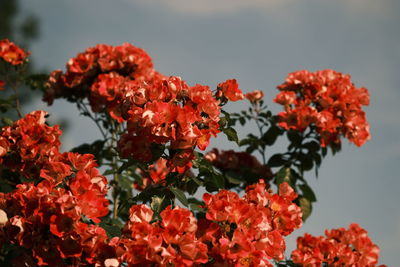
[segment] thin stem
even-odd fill
[[[14,92],[15,96],[15,108],[17,113],[20,119],[21,118],[23,117],[23,112],[22,114],[20,103],[18,91],[17,86],[18,88],[18,81],[12,81],[12,78],[11,80],[8,74],[6,76],[6,80],[7,82],[10,86]]]
[[[88,108],[86,104],[84,102],[80,102],[81,105],[80,106],[78,102],[78,106],[82,108],[85,113],[96,125],[100,131],[100,132],[102,135],[104,140],[108,139],[107,138],[107,134],[104,131],[100,124],[99,125],[99,120],[96,114],[96,117],[93,116],[91,112]]]
[[[113,209],[113,219],[117,219],[118,217],[119,201],[119,175],[117,169],[118,171],[118,163],[117,154],[114,154],[112,158],[112,164],[114,172],[113,173],[113,182],[112,180],[113,188],[113,200],[114,204]],[[116,148],[117,144],[117,134],[119,134],[120,128],[120,127],[119,123],[112,120],[111,123],[111,135],[112,133],[111,142],[111,146],[112,148]]]
[[[21,111],[20,103],[19,98],[17,87],[16,85],[12,84],[11,83],[11,88],[12,88],[15,94],[15,104],[16,104],[15,108],[20,119],[21,117],[22,119],[23,115]]]
[[[262,126],[260,124],[258,120],[259,112],[259,108],[258,103],[254,103],[256,104],[253,104],[252,114],[252,118],[254,119],[259,131],[260,136],[260,140],[262,138],[264,134],[262,130]],[[265,147],[261,147],[258,151],[259,151],[261,155],[263,160],[263,163],[265,166],[266,162],[265,151]]]

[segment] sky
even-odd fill
[[[40,20],[40,38],[31,45],[30,50],[37,67],[44,70],[63,69],[67,60],[88,47],[101,43],[116,45],[129,42],[144,49],[152,56],[156,69],[165,74],[180,76],[191,84],[200,83],[215,87],[219,82],[235,78],[245,93],[257,89],[264,91],[266,101],[275,112],[281,108],[271,102],[277,92],[276,86],[283,82],[288,73],[302,69],[313,71],[327,68],[350,74],[356,86],[368,88],[371,96],[371,105],[366,110],[371,127],[372,140],[360,149],[343,141],[343,151],[334,157],[329,156],[323,163],[317,180],[311,173],[307,177],[316,192],[318,200],[311,215],[302,228],[287,239],[289,253],[295,247],[295,237],[306,232],[317,235],[323,234],[324,229],[346,227],[352,222],[357,222],[368,231],[371,238],[381,249],[380,263],[395,267],[400,249],[400,207],[398,167],[400,160],[400,88],[400,33],[398,29],[400,25],[400,0],[240,0],[80,0],[21,0],[22,12],[35,14]],[[78,116],[74,105],[58,100],[51,108],[36,100],[29,109],[47,109],[55,120],[67,119],[72,122],[64,136],[64,150],[101,136],[91,122]],[[236,147],[222,138],[211,144],[225,149]],[[231,110],[239,110],[247,106],[243,104],[232,104]],[[256,128],[238,130],[242,137]]]

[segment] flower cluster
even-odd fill
[[[9,63],[13,65],[17,65],[21,64],[25,62],[29,54],[29,53],[25,51],[12,42],[7,39],[2,39],[4,40],[0,40],[0,58]]]
[[[50,167],[49,165],[59,156],[59,149],[61,144],[59,140],[61,132],[57,125],[52,127],[45,124],[45,116],[48,114],[44,111],[34,111],[23,118],[17,121],[11,126],[5,126],[0,134],[0,162],[4,168],[6,165],[11,171],[21,173],[24,177],[31,178],[39,178],[41,170]]]
[[[20,247],[22,251],[27,249],[32,251],[32,257],[26,256],[24,261],[37,261],[37,265],[62,266],[67,266],[63,260],[73,259],[78,267],[80,262],[88,263],[93,262],[94,258],[98,256],[107,239],[104,229],[92,224],[88,224],[81,221],[81,216],[90,215],[82,208],[84,203],[69,190],[55,186],[52,182],[44,181],[35,186],[32,182],[18,185],[16,190],[11,193],[0,195],[0,208],[7,214],[8,220],[4,222],[0,232],[0,243],[3,245],[9,242]],[[35,266],[33,265],[22,265],[25,266]]]
[[[202,241],[208,245],[209,249],[209,255],[214,259],[216,263],[228,263],[228,266],[273,266],[268,262],[272,259],[277,260],[283,260],[284,257],[285,245],[284,237],[302,225],[302,213],[300,208],[292,202],[298,195],[286,183],[281,184],[279,194],[273,194],[268,190],[266,190],[266,185],[261,179],[260,182],[247,188],[244,198],[240,198],[238,194],[230,191],[224,190],[219,191],[216,195],[205,194],[203,197],[207,210],[206,219],[199,222],[199,235]]]
[[[266,187],[265,182],[261,181],[259,183],[247,188],[246,195],[242,198],[236,193],[224,190],[214,195],[205,194],[203,198],[205,202],[206,218],[197,221],[189,210],[179,207],[171,208],[170,206],[163,210],[159,215],[160,220],[156,220],[154,212],[145,205],[135,205],[131,207],[129,220],[125,225],[122,236],[115,244],[114,249],[120,263],[125,262],[132,266],[149,266],[153,264],[160,266],[196,266],[207,263],[213,266],[271,266],[270,259],[282,260],[285,247],[284,237],[302,225],[301,210],[292,201],[297,196],[287,183],[281,184],[279,194],[272,194]]]
[[[322,264],[327,264],[327,266],[344,266],[367,267],[377,266],[378,263],[379,249],[369,238],[366,231],[357,224],[351,224],[348,229],[341,228],[325,231],[326,237],[316,237],[306,233],[304,237],[299,237],[297,241],[297,249],[291,253],[293,262],[302,266],[317,267],[326,266]],[[383,267],[385,265],[379,265]]]
[[[277,95],[274,101],[284,106],[286,110],[278,114],[280,120],[279,125],[285,129],[290,129],[303,131],[311,125],[315,125],[316,129],[320,136],[321,146],[325,146],[331,143],[340,143],[340,136],[342,135],[358,146],[361,146],[370,139],[369,126],[365,114],[361,107],[369,104],[369,95],[367,89],[363,88],[356,88],[351,81],[350,75],[346,75],[332,70],[325,70],[313,72],[304,70],[295,72],[289,74],[285,82],[277,87],[281,92]]]
[[[18,173],[23,179],[33,179],[35,183],[22,183],[17,185],[17,189],[9,193],[0,195],[0,209],[5,213],[5,219],[1,221],[0,243],[4,244],[8,242],[33,251],[33,256],[39,265],[63,266],[62,259],[74,258],[75,261],[91,262],[98,252],[98,246],[102,246],[107,237],[104,230],[96,226],[84,223],[83,219],[99,223],[100,218],[108,214],[108,201],[106,197],[108,189],[106,178],[99,173],[93,154],[59,153],[60,143],[58,139],[61,133],[58,126],[50,127],[45,124],[46,113],[42,111],[34,111],[10,126],[4,127],[0,137],[0,146],[1,174],[6,175],[10,173]]]
[[[194,148],[205,149],[209,143],[210,138],[220,132],[219,127],[220,103],[227,100],[236,101],[244,98],[235,79],[219,84],[214,95],[208,86],[201,85],[189,86],[179,77],[173,76],[167,77],[157,72],[154,68],[150,57],[145,51],[130,44],[126,43],[120,46],[99,45],[89,48],[84,52],[79,54],[68,62],[66,73],[56,70],[51,74],[44,100],[51,104],[55,98],[63,97],[72,100],[87,98],[94,112],[105,112],[119,123],[127,122],[127,131],[119,137],[118,147],[121,157],[147,162],[154,160],[152,150],[154,146],[162,146],[167,145],[171,152],[168,158],[168,167],[170,171],[184,172],[190,167]]]
[[[120,262],[126,262],[131,266],[152,266],[152,264],[157,264],[157,266],[191,266],[195,264],[208,263],[207,246],[196,237],[197,225],[197,221],[189,210],[177,207],[174,208],[168,207],[160,213],[161,221],[152,222],[154,214],[150,208],[144,205],[136,205],[131,207],[129,220],[125,226],[123,236],[119,241],[117,250],[124,251],[120,258]]]

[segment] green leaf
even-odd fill
[[[315,141],[312,141],[308,142],[304,144],[303,143],[303,147],[307,148],[310,152],[314,152],[319,151],[320,147],[319,143]]]
[[[194,195],[196,192],[199,186],[194,180],[188,180],[190,181],[186,182],[185,187],[185,191],[188,192],[189,195]]]
[[[119,236],[121,236],[121,228],[118,226],[112,223],[100,222],[99,226],[103,228],[106,232],[108,237],[111,238]]]
[[[312,205],[311,201],[303,196],[300,196],[298,199],[299,205],[302,210],[303,215],[302,219],[304,220],[302,221],[306,221],[306,219],[311,215],[312,211]]]
[[[322,160],[321,156],[319,154],[315,153],[316,154],[313,154],[314,161],[317,167],[320,167]]]
[[[285,164],[287,161],[284,159],[282,154],[275,154],[269,159],[267,165],[270,167],[279,167]]]
[[[150,206],[153,211],[157,213],[160,213],[162,209],[162,205],[165,198],[166,197],[153,196],[152,199]]]
[[[331,149],[333,155],[334,155],[338,152],[340,152],[341,148],[341,143],[335,143],[331,142],[329,146]]]
[[[243,117],[239,117],[239,121],[242,126],[244,126],[246,122],[246,119]]]
[[[302,137],[301,133],[297,131],[291,130],[287,132],[287,136],[290,142],[297,146],[301,144],[303,138]]]
[[[268,112],[263,112],[259,114],[259,116],[265,118],[265,119],[269,119],[272,115],[272,112],[270,111],[266,111]]]
[[[327,148],[326,147],[322,147],[321,150],[322,157],[326,157],[327,153]]]
[[[222,130],[225,134],[227,137],[229,141],[233,141],[237,143],[238,145],[239,143],[239,139],[237,133],[235,129],[231,127],[227,128],[222,129]]]
[[[291,168],[287,167],[282,167],[278,172],[276,176],[276,183],[278,187],[281,183],[286,182],[292,187],[294,187],[294,181],[293,181],[294,176],[292,174]]]
[[[191,177],[191,178],[195,183],[196,181],[196,185],[197,183],[200,187],[201,186],[203,185],[203,181],[202,181],[196,177]]]
[[[224,128],[227,124],[228,122],[226,118],[225,117],[221,117],[223,118],[220,118],[219,124],[220,128]]]
[[[269,146],[273,145],[276,141],[278,137],[278,136],[282,134],[282,130],[276,126],[275,125],[271,125],[271,126],[265,134],[261,138],[264,143]]]
[[[189,206],[192,211],[194,211],[205,212],[206,210],[204,208],[200,207],[200,205],[194,203],[190,203]]]
[[[130,190],[132,188],[133,180],[128,176],[124,175],[120,175],[120,177],[119,182],[121,187],[126,190]]]
[[[312,155],[308,154],[301,154],[299,155],[299,159],[301,162],[301,170],[303,171],[307,171],[312,169],[314,164],[313,160]]]
[[[14,123],[13,120],[7,117],[2,117],[2,121],[3,125],[8,126],[10,126]]]
[[[225,184],[224,177],[221,175],[220,174],[216,174],[214,173],[212,177],[213,177],[214,184],[220,189],[224,188]]]
[[[237,172],[229,171],[226,174],[225,172],[225,176],[229,183],[236,185],[238,185],[242,183],[243,181],[240,179],[242,178],[241,175],[240,176]]]
[[[303,193],[304,197],[311,201],[311,202],[315,202],[317,200],[315,195],[313,191],[309,185],[307,184],[301,184],[303,185],[299,185],[299,187]]]
[[[204,184],[205,188],[207,192],[214,192],[219,190],[219,188],[211,181],[206,181]]]
[[[244,138],[246,139],[242,139],[239,144],[239,146],[241,146],[248,145],[252,143],[252,139],[248,138]]]
[[[170,187],[170,190],[175,196],[183,205],[187,207],[189,204],[189,203],[184,193],[184,192],[179,189],[174,187]]]

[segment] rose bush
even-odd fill
[[[66,71],[56,70],[49,75],[28,75],[24,70],[29,54],[8,40],[1,40],[0,45],[0,89],[13,89],[15,95],[1,99],[1,111],[7,115],[15,108],[18,119],[2,118],[3,125],[0,135],[0,259],[3,265],[26,266],[287,266],[378,266],[379,248],[369,238],[366,231],[355,223],[347,230],[343,228],[326,231],[326,237],[315,237],[308,234],[299,238],[290,258],[285,259],[285,237],[301,226],[310,214],[316,198],[306,179],[305,173],[313,169],[317,171],[329,148],[334,153],[340,151],[341,136],[360,146],[370,139],[369,128],[362,106],[369,105],[368,89],[355,87],[348,76],[332,70],[294,72],[278,87],[280,91],[273,101],[284,106],[284,111],[276,115],[269,111],[263,100],[263,92],[258,90],[243,95],[235,78],[219,83],[213,90],[207,85],[188,85],[181,77],[164,75],[155,70],[151,58],[144,50],[127,43],[120,46],[99,45],[87,49],[67,62]],[[47,112],[39,110],[23,115],[18,100],[18,88],[25,85],[43,91],[43,100],[50,104],[61,97],[75,104],[82,115],[91,118],[103,137],[65,152],[60,151],[60,127],[46,124]],[[222,133],[242,151],[212,149],[203,155],[211,139]],[[247,98],[250,108],[237,114],[224,111],[225,104]],[[268,148],[285,135],[290,143],[286,152],[268,156]],[[234,129],[254,121],[259,131],[259,135],[251,134],[240,140]],[[200,188],[204,192],[201,200],[195,194]]]

